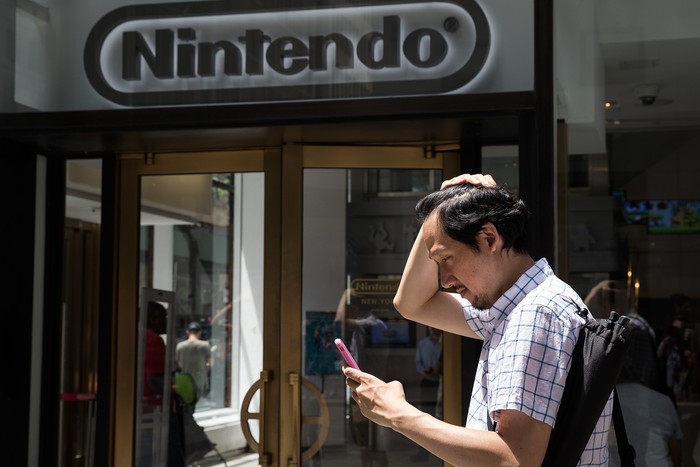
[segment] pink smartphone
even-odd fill
[[[344,343],[340,338],[336,338],[334,342],[347,366],[354,368],[358,370],[360,369]]]

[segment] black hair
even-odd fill
[[[147,320],[146,327],[159,334],[163,334],[167,332],[167,311],[163,304],[155,301],[149,301],[147,305]]]
[[[503,239],[505,249],[512,249],[518,253],[527,253],[527,239],[529,213],[524,203],[510,194],[505,187],[491,187],[475,186],[467,183],[449,187],[430,194],[419,201],[415,210],[418,221],[422,224],[434,211],[443,230],[450,238],[463,243],[475,250],[478,250],[477,236],[485,224],[490,222],[494,225]]]
[[[629,382],[641,384],[655,390],[660,390],[665,384],[657,358],[655,343],[649,331],[632,321],[627,325],[630,329],[627,339],[628,343],[628,347],[617,382],[620,383]]]

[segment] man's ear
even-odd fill
[[[493,223],[487,222],[482,228],[479,234],[480,239],[488,249],[490,251],[496,251],[501,245],[502,241],[500,234]]]

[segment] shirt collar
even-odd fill
[[[549,277],[554,274],[545,257],[541,258],[530,268],[523,274],[518,279],[502,296],[498,298],[492,307],[488,309],[483,315],[487,317],[489,328],[494,329],[501,323],[526,295],[542,283]]]

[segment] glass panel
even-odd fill
[[[256,394],[245,407],[241,407],[247,391],[254,385],[262,369],[263,285],[263,200],[264,179],[262,173],[149,176],[142,179],[139,285],[141,297],[137,378],[139,399],[136,417],[135,441],[137,466],[191,465],[212,460],[237,459],[237,465],[257,465],[257,456],[248,451],[241,411],[259,413],[259,401]],[[253,440],[258,440],[257,425],[248,427]]]
[[[306,424],[302,427],[302,459],[306,465],[443,465],[440,461],[405,438],[388,429],[369,423],[352,403],[340,372],[341,362],[332,340],[342,336],[361,368],[387,380],[397,379],[403,383],[409,400],[426,411],[441,417],[439,364],[441,349],[439,334],[431,341],[426,327],[403,319],[393,307],[392,301],[405,262],[418,230],[413,208],[420,197],[438,188],[442,178],[439,170],[307,169],[304,173],[304,235],[302,309],[303,314],[302,365],[304,378],[318,390],[318,394],[308,390],[302,392],[302,411],[306,420],[319,414],[319,404],[326,404],[330,414],[330,425],[326,433],[322,425]],[[422,354],[433,360],[416,365],[417,348],[423,348]],[[437,367],[430,375],[429,367]],[[317,450],[319,439],[324,442]]]
[[[507,145],[503,146],[482,146],[482,173],[491,174],[499,185],[507,185],[508,189],[517,196],[519,189],[519,154],[517,145]]]
[[[72,466],[78,461],[90,466],[94,455],[95,407],[97,388],[98,322],[99,310],[98,297],[101,208],[101,187],[102,165],[101,160],[74,160],[66,162],[66,182],[65,217],[63,252],[63,295],[61,379],[59,450],[59,466]]]
[[[700,283],[697,265],[700,260],[700,189],[695,181],[700,171],[696,155],[700,147],[698,130],[676,131],[614,131],[607,135],[608,149],[605,154],[570,154],[568,218],[570,283],[575,286],[596,317],[607,317],[613,309],[633,318],[640,331],[632,335],[629,355],[634,357],[626,363],[618,380],[618,390],[623,411],[641,422],[627,428],[628,436],[639,452],[651,442],[671,446],[670,438],[681,438],[683,465],[696,465],[700,458],[698,443],[700,439],[700,367],[698,363],[700,344]],[[619,465],[614,433],[611,429],[611,466]],[[664,439],[653,440],[648,434],[655,432],[664,433]],[[655,420],[664,420],[664,432]],[[648,413],[659,415],[650,420]]]

